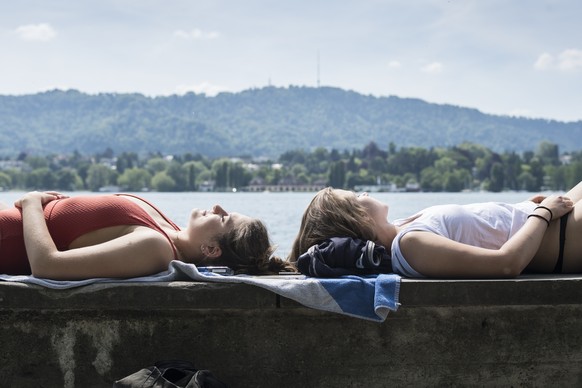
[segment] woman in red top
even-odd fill
[[[265,274],[294,269],[288,263],[276,257],[271,257],[274,249],[271,245],[266,228],[261,221],[238,213],[229,213],[217,204],[210,210],[193,209],[187,227],[182,230],[159,211],[156,207],[140,197],[127,194],[69,197],[56,192],[30,192],[15,202],[15,207],[0,209],[0,273],[13,274],[32,274],[37,277],[61,280],[73,280],[97,277],[125,278],[149,275],[165,270],[172,259],[202,265],[227,265],[238,273]]]

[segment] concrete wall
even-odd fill
[[[582,277],[533,277],[513,280],[490,281],[402,280],[401,308],[381,324],[306,308],[260,288],[240,284],[174,283],[94,285],[65,291],[45,289],[28,285],[0,282],[0,387],[110,387],[113,381],[162,359],[184,359],[193,361],[199,369],[208,369],[232,387],[360,387],[411,386],[582,386]]]

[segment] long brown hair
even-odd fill
[[[374,222],[361,204],[357,201],[355,196],[340,195],[330,186],[317,193],[308,206],[303,215],[299,232],[293,244],[292,250],[288,258],[290,262],[295,262],[300,255],[305,252],[312,246],[320,243],[331,237],[350,237],[368,240],[376,240],[376,234],[374,230]]]
[[[271,244],[267,229],[263,222],[257,219],[253,219],[247,221],[218,238],[218,244],[222,251],[222,255],[218,258],[216,262],[231,268],[238,274],[262,275],[277,274],[280,272],[295,272],[296,270],[293,264],[276,256],[273,256],[276,247]]]

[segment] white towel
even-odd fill
[[[380,322],[384,321],[391,310],[396,311],[399,305],[399,298],[400,276],[393,274],[387,274],[364,276],[356,276],[350,275],[337,278],[314,278],[301,275],[293,276],[286,275],[276,276],[250,276],[246,275],[226,276],[208,272],[200,272],[196,266],[179,261],[171,261],[168,270],[150,276],[126,279],[97,278],[75,281],[58,281],[23,275],[0,275],[0,280],[29,283],[56,289],[66,289],[96,283],[147,282],[193,281],[208,282],[241,283],[258,286],[298,302],[305,306],[312,308]]]

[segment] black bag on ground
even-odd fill
[[[179,360],[158,361],[154,365],[143,369],[117,381],[113,384],[113,388],[229,388],[226,384],[220,381],[208,370],[197,370],[191,362]]]
[[[366,275],[392,272],[391,258],[385,247],[374,243],[373,241],[347,237],[334,237],[326,240],[309,248],[308,251],[299,256],[296,263],[299,271],[305,275],[315,277],[337,277],[347,275]]]

